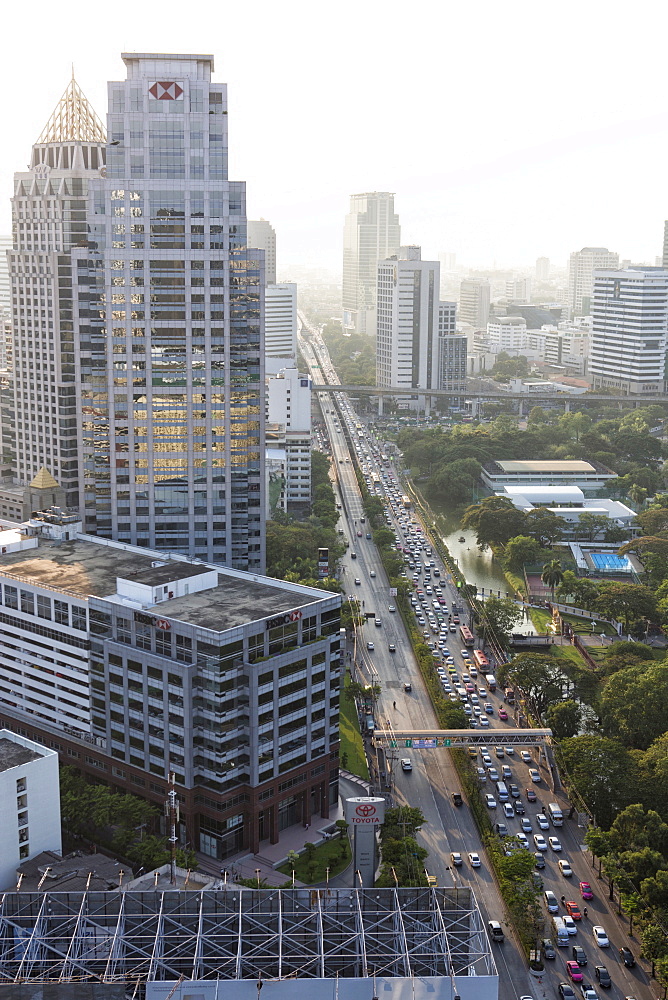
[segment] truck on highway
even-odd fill
[[[487,687],[490,692],[495,692],[497,688],[497,683],[496,679],[494,675],[490,673],[485,675],[485,679],[487,684]]]

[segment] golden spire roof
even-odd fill
[[[30,488],[43,489],[50,489],[59,488],[59,484],[48,470],[43,465],[30,484]]]
[[[106,143],[106,129],[72,75],[71,79],[64,93],[37,141],[37,144],[71,142]]]

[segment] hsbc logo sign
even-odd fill
[[[280,615],[266,621],[266,630],[270,630],[285,625],[299,622],[302,618],[303,614],[299,608],[281,615]]]
[[[155,100],[167,100],[171,101],[176,100],[183,94],[183,88],[177,81],[156,81],[149,86],[149,93]]]

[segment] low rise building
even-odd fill
[[[546,461],[524,460],[500,460],[485,463],[482,468],[481,477],[484,484],[494,492],[504,491],[507,486],[524,486],[531,487],[543,485],[548,486],[573,485],[590,494],[603,488],[609,480],[615,478],[615,473],[600,462],[576,460],[552,460]]]
[[[340,596],[192,559],[84,535],[53,513],[29,520],[0,557],[0,725],[59,752],[62,759],[119,789],[164,804],[168,772],[174,772],[181,810],[181,840],[220,860],[243,849],[257,851],[262,840],[278,841],[280,830],[317,814],[326,817],[338,794],[338,749]]]

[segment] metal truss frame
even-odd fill
[[[39,137],[36,144],[72,142],[106,143],[106,129],[75,80],[73,76]]]
[[[552,729],[525,729],[499,730],[489,729],[483,730],[473,729],[449,730],[406,730],[390,728],[385,730],[376,728],[371,741],[374,746],[388,749],[406,746],[417,749],[446,748],[456,749],[471,746],[498,745],[502,746],[525,747],[551,743]]]
[[[6,893],[0,897],[0,983],[77,982],[123,983],[128,997],[142,996],[147,981],[331,978],[493,976],[497,974],[481,914],[472,891],[467,887],[374,889],[247,889],[232,885],[221,890],[148,892]]]

